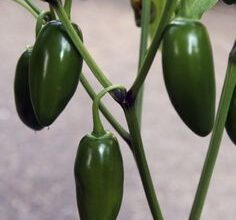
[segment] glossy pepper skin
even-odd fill
[[[30,98],[29,85],[28,76],[29,78],[29,60],[31,55],[32,49],[28,48],[21,56],[18,61],[15,74],[14,85],[14,93],[16,109],[19,116],[22,122],[30,128],[34,130],[41,130],[43,127],[38,122],[36,118]]]
[[[235,89],[232,97],[229,109],[227,118],[225,126],[227,133],[233,143],[236,145],[236,89]]]
[[[123,187],[124,175],[122,157],[117,140],[112,133],[108,132],[105,135],[97,137],[91,134],[89,134],[83,137],[79,145],[75,161],[74,170],[76,186],[76,190],[78,207],[81,220],[115,220],[118,214],[121,205],[123,193]]]
[[[215,105],[215,85],[214,68],[212,50],[210,42],[206,28],[198,21],[188,19],[180,18],[171,22],[166,28],[163,39],[162,56],[163,71],[165,83],[170,99],[175,109],[181,118],[191,130],[200,136],[207,136],[211,131],[214,123]]]
[[[67,34],[61,22],[59,21],[52,21],[47,23],[40,32],[35,43],[30,60],[30,70],[29,81],[31,98],[34,110],[36,114],[37,118],[41,125],[48,126],[53,122],[64,109],[76,90],[78,84],[83,62],[82,58]],[[78,29],[78,33],[82,39],[82,33]]]
[[[236,0],[222,0],[223,2],[229,5],[234,4],[236,4]]]
[[[234,144],[236,145],[236,87],[235,87],[231,100],[230,106],[229,108],[226,122],[225,127],[228,135]],[[229,58],[229,64],[231,69],[229,70],[234,71],[233,74],[236,74],[236,40],[235,43],[231,51]]]

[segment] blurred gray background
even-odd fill
[[[23,125],[17,115],[14,104],[13,87],[14,73],[17,60],[27,45],[33,45],[35,23],[33,17],[25,10],[9,0],[0,0],[0,7],[0,108],[0,220],[74,220],[79,218],[77,213],[73,172],[73,165],[77,146],[82,136],[91,131],[92,126],[91,115],[91,102],[81,85],[66,109],[50,128],[36,133]],[[210,138],[201,138],[192,133],[182,122],[171,105],[164,86],[161,69],[160,54],[158,54],[147,78],[144,105],[142,134],[146,152],[156,190],[165,219],[170,220],[187,220]],[[137,63],[139,40],[139,31],[134,24],[133,14],[129,4],[129,0],[88,0],[84,1],[74,0],[73,15],[73,20],[78,23],[83,31],[85,44],[98,63],[110,79],[115,83],[121,83],[129,88],[135,76]],[[219,156],[202,217],[205,220],[236,220],[236,148],[225,134],[223,140]],[[220,3],[203,17],[203,22],[208,28],[214,51],[218,101],[224,78],[228,55],[236,36],[236,7],[230,7]],[[123,202],[118,219],[123,220],[147,220],[152,219],[133,158],[126,144],[120,140],[125,166],[125,186]],[[106,98],[107,103],[118,119],[126,126],[122,112],[110,98]],[[84,65],[84,70],[96,89],[100,88],[91,73]],[[106,122],[106,128],[112,129]]]

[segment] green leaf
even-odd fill
[[[183,0],[183,1],[186,5],[186,9],[188,14],[188,18],[189,17],[197,19],[200,19],[204,13],[213,7],[218,1],[219,0]]]

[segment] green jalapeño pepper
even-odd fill
[[[28,48],[21,56],[18,61],[15,74],[14,87],[14,93],[16,109],[19,116],[23,123],[34,130],[39,130],[43,128],[38,122],[36,118],[30,98],[29,86],[28,82],[29,72],[29,60],[31,55],[32,49]]]
[[[122,201],[123,189],[123,163],[117,140],[111,133],[107,132],[101,136],[96,136],[92,134],[86,135],[81,141],[79,145],[74,167],[76,186],[76,190],[78,207],[81,220],[116,220]]]
[[[41,125],[48,126],[54,121],[63,110],[73,95],[77,87],[82,67],[82,57],[67,34],[61,22],[59,21],[51,21],[43,27],[38,36],[33,49],[30,61],[30,70],[29,81],[31,98],[35,113]],[[78,34],[82,38],[81,31],[77,30]]]
[[[236,145],[236,86],[235,86],[233,94],[231,100],[230,106],[228,112],[226,123],[225,125],[227,133],[234,144]],[[236,40],[235,43],[233,47],[229,56],[228,66],[228,70],[226,71],[231,71],[232,74],[236,75]]]
[[[206,28],[198,21],[180,18],[171,22],[166,28],[163,39],[162,56],[163,71],[165,83],[170,99],[175,109],[181,118],[192,131],[201,136],[207,136],[211,131],[214,123],[215,105],[215,85],[214,68],[212,50],[208,34]]]
[[[120,88],[124,91],[123,86],[115,85],[106,88],[99,93],[96,97],[93,104],[93,116],[94,128],[92,133],[84,136],[80,142],[75,160],[74,171],[76,187],[77,203],[81,220],[116,220],[121,205],[123,194],[123,186],[124,178],[123,163],[118,141],[112,133],[104,130],[99,114],[99,107],[100,99],[109,91]]]

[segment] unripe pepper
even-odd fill
[[[93,104],[93,120],[94,128],[92,133],[85,136],[80,141],[75,161],[74,170],[78,208],[81,220],[116,220],[119,212],[122,200],[123,194],[124,170],[122,157],[117,139],[112,133],[104,130],[99,114],[99,107],[100,99],[109,91],[117,89],[121,89],[122,93],[127,91],[122,86],[118,85],[113,85],[102,90],[95,98]]]
[[[48,126],[53,122],[64,109],[76,90],[78,84],[83,62],[81,55],[77,50],[60,21],[52,21],[47,23],[40,32],[36,40],[32,53],[30,61],[30,74],[29,79],[31,99],[35,113],[41,125]],[[78,33],[82,39],[81,31],[77,30]]]
[[[91,134],[86,135],[81,141],[79,145],[75,161],[74,170],[76,185],[76,191],[78,207],[81,220],[116,220],[121,205],[123,192],[123,180],[124,176],[123,171],[123,164],[118,142],[112,133],[106,132],[104,135],[98,136]]]
[[[29,60],[32,52],[32,48],[27,48],[27,49],[21,56],[18,61],[15,74],[14,87],[14,93],[16,109],[19,116],[23,123],[29,127],[34,130],[40,130],[44,127],[39,124],[39,123],[36,118],[30,98],[29,85]]]
[[[229,109],[225,126],[226,128],[227,133],[234,144],[236,145],[236,87],[235,87],[231,100],[230,106]],[[236,40],[235,43],[229,57],[229,67],[228,65],[229,70],[227,71],[231,71],[231,73],[236,75]]]
[[[162,55],[163,71],[165,83],[171,102],[181,118],[192,131],[201,136],[207,136],[211,131],[214,123],[215,105],[215,85],[214,68],[212,50],[208,34],[206,28],[198,21],[180,18],[171,22],[167,27],[164,34],[163,40]]]

